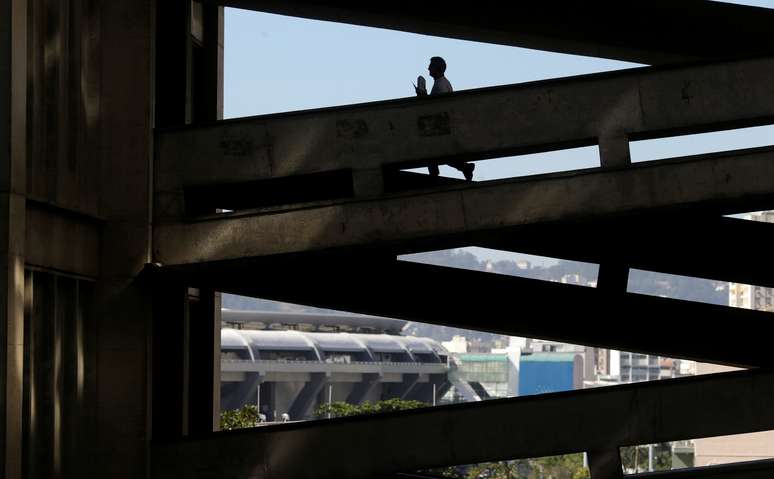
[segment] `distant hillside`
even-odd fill
[[[431,264],[462,268],[557,282],[564,278],[566,282],[584,284],[595,282],[598,269],[597,265],[561,260],[555,265],[548,267],[536,267],[520,268],[516,261],[503,261],[491,262],[479,260],[473,253],[462,250],[447,250],[407,256],[413,261]],[[633,270],[630,276],[629,290],[632,292],[724,305],[728,304],[727,283]],[[410,323],[404,334],[430,337],[440,341],[450,340],[454,335],[464,335],[471,339],[490,341],[502,337],[497,334],[482,332],[473,333],[469,331],[456,328],[418,323]],[[223,308],[268,311],[296,311],[300,312],[327,311],[314,308],[223,294]],[[439,301],[448,300],[438,296]]]

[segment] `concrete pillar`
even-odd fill
[[[393,398],[406,399],[419,380],[419,374],[415,373],[404,373],[402,382],[390,384],[388,387],[385,395],[386,399]]]
[[[601,166],[604,168],[620,168],[629,166],[631,162],[628,136],[623,132],[611,132],[600,135],[599,140],[599,151]]]
[[[346,396],[346,402],[350,404],[361,404],[368,395],[369,393],[379,381],[380,375],[376,373],[369,374],[362,374],[362,380],[353,387],[351,392]]]
[[[188,323],[188,288],[182,284],[167,282],[165,284],[153,283],[153,311],[152,344],[153,350],[151,395],[152,393],[152,439],[178,439],[187,433],[188,417],[189,372],[187,355]]]
[[[100,271],[95,297],[96,309],[96,443],[92,445],[94,463],[101,476],[119,479],[144,477],[147,473],[150,430],[149,372],[151,364],[150,333],[152,312],[151,294],[137,279],[144,266],[151,261],[151,219],[152,149],[153,8],[156,2],[141,0],[100,2],[100,41],[94,60],[99,62],[100,87],[98,104],[99,114],[100,214],[105,219],[101,232]]]
[[[623,469],[621,463],[619,450],[616,446],[612,448],[599,451],[588,451],[587,455],[588,459],[588,465],[592,479],[623,479]]]
[[[441,398],[450,390],[452,385],[448,378],[444,378],[446,379],[442,382],[441,382],[437,389],[436,394],[436,398],[437,402],[440,402]]]
[[[148,278],[153,291],[152,414],[152,435],[154,439],[174,439],[190,434],[206,434],[218,429],[219,424],[220,400],[220,296],[211,290],[190,288],[181,283],[174,283],[170,281],[152,282],[152,278]],[[250,389],[255,390],[254,383]]]
[[[603,259],[600,264],[597,279],[597,289],[606,294],[622,294],[627,291],[628,283],[629,269],[627,265],[617,258],[611,257]]]
[[[94,334],[90,313],[92,282],[43,271],[29,270],[25,274],[25,330],[24,375],[25,381],[23,414],[24,460],[27,476],[31,478],[56,477],[90,477],[91,462],[83,460],[84,450],[94,441],[93,422],[87,411],[87,377],[91,380],[91,338]]]
[[[26,431],[28,455],[27,460],[28,473],[32,478],[60,477],[61,471],[59,458],[60,430],[58,423],[60,419],[56,413],[59,403],[57,380],[56,342],[60,334],[59,321],[60,317],[57,313],[57,290],[56,277],[49,274],[32,274],[28,285],[32,292],[32,306],[27,328],[29,344],[27,358],[30,364],[25,368],[29,379],[29,426]]]
[[[211,433],[219,427],[220,397],[220,334],[221,324],[220,311],[221,305],[220,294],[208,289],[196,289],[196,297],[189,295],[189,316],[187,353],[188,357],[188,382],[189,388],[188,403],[188,434]]]
[[[193,121],[197,123],[205,123],[214,121],[222,118],[222,96],[223,26],[223,8],[213,3],[202,3],[201,7],[202,15],[202,33],[201,44],[193,47],[196,52],[193,56],[194,65],[192,83],[193,81]]]
[[[192,54],[191,35],[191,0],[166,0],[156,2],[156,57],[155,74],[155,127],[162,127],[183,125],[190,122],[192,117],[191,98],[191,58]]]
[[[27,0],[0,0],[0,344],[4,345],[0,359],[0,475],[8,479],[20,478],[22,473],[22,387],[24,336],[23,332],[24,276],[25,253],[24,249],[26,194],[26,159],[27,97],[26,84],[27,62]]]
[[[240,382],[227,397],[222,398],[222,403],[219,405],[225,410],[231,410],[240,408],[245,405],[257,402],[258,394],[258,386],[263,382],[264,378],[260,373],[254,372],[246,372],[244,381]],[[265,401],[261,401],[262,406]]]
[[[291,405],[288,412],[290,416],[291,420],[301,420],[310,414],[314,401],[323,389],[326,384],[327,377],[325,373],[311,373],[310,381],[306,383],[302,389],[298,394]]]

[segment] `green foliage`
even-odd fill
[[[570,454],[565,455],[528,459],[482,463],[473,465],[449,467],[439,470],[427,471],[440,476],[459,479],[590,479],[589,470],[583,466],[583,454]]]
[[[630,446],[621,448],[621,453],[622,465],[625,471],[638,472],[644,472],[648,470],[648,450],[647,446]],[[654,444],[654,462],[653,467],[655,471],[671,470],[672,466],[672,456],[671,447],[669,443]]]
[[[369,414],[388,412],[426,407],[426,403],[420,401],[404,400],[395,398],[393,399],[379,401],[372,403],[366,401],[359,405],[355,405],[340,401],[327,404],[320,404],[314,411],[314,415],[319,418],[334,417],[342,417]]]
[[[222,410],[220,416],[220,430],[231,430],[245,428],[255,427],[261,422],[256,405],[246,405],[241,408],[234,410]]]

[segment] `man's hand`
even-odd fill
[[[414,84],[415,91],[418,97],[419,96],[427,96],[426,83],[424,77],[420,75],[417,79],[418,86]]]

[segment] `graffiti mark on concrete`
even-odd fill
[[[449,135],[451,134],[450,119],[447,112],[443,112],[437,114],[421,116],[418,119],[417,127],[420,136],[434,136]]]

